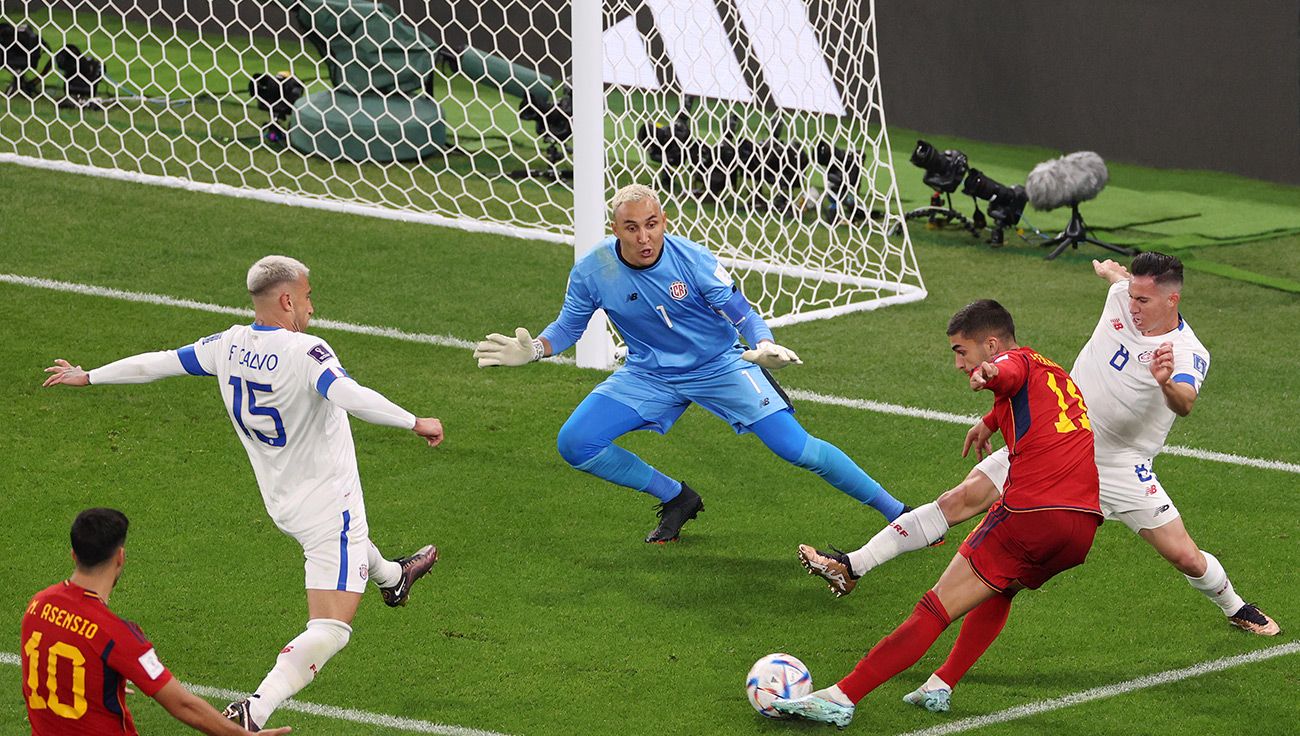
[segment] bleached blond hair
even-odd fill
[[[261,296],[273,287],[283,283],[296,281],[300,276],[309,276],[309,269],[302,262],[290,257],[279,255],[269,255],[260,259],[251,266],[247,275],[247,287],[250,294],[254,296]]]
[[[654,202],[662,212],[662,204],[656,192],[648,186],[640,184],[631,184],[621,188],[613,195],[608,204],[610,220],[613,221],[619,207],[624,204],[642,201],[648,199]]]

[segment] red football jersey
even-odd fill
[[[33,736],[135,736],[137,732],[125,702],[125,683],[129,678],[143,694],[153,696],[173,678],[139,627],[114,615],[95,593],[64,580],[40,592],[30,601],[22,620],[23,689]]]
[[[1066,371],[1027,346],[997,354],[992,360],[1000,373],[986,384],[996,395],[994,408],[983,420],[989,428],[1001,431],[1010,452],[1010,468],[1004,489],[1003,503],[1010,511],[1033,511],[1047,509],[1069,509],[1100,514],[1098,473],[1094,457],[1093,433],[1082,396]]]

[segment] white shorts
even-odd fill
[[[1121,521],[1136,533],[1144,529],[1156,529],[1181,516],[1151,468],[1151,461],[1147,461],[1121,465],[1098,465],[1100,497],[1100,505],[1106,519]],[[980,462],[976,467],[1001,490],[1005,484],[1009,468],[1009,452],[1004,446]]]
[[[305,563],[305,587],[310,590],[333,590],[363,593],[368,577],[368,561],[369,549],[368,528],[364,507],[339,513],[330,524],[322,525],[308,533],[294,536],[303,548]]]

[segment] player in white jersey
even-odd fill
[[[1176,417],[1189,415],[1208,372],[1211,357],[1179,312],[1184,269],[1176,257],[1145,252],[1132,260],[1133,273],[1115,261],[1093,262],[1095,273],[1111,284],[1099,323],[1077,358],[1070,374],[1085,398],[1094,436],[1102,509],[1108,519],[1119,520],[1142,537],[1221,610],[1231,624],[1254,634],[1273,636],[1281,630],[1271,618],[1236,593],[1221,563],[1194,542],[1154,471],[1152,461],[1161,449]],[[800,545],[799,557],[809,572],[825,578],[838,596],[849,593],[862,574],[902,553],[923,548],[943,538],[949,527],[985,511],[998,497],[1007,479],[1009,460],[1006,448],[990,453],[990,429],[978,420],[965,437],[963,457],[973,448],[983,459],[960,485],[931,502],[897,518],[860,549],[846,554]],[[952,687],[998,635],[1009,611],[1009,597],[1005,607],[992,606],[967,616],[948,661],[922,686],[904,699],[933,711],[948,711]]]
[[[132,356],[87,372],[59,358],[44,386],[139,383],[180,375],[215,377],[229,417],[250,459],[267,510],[276,525],[303,545],[309,620],[305,630],[283,648],[274,666],[252,696],[229,705],[226,716],[253,731],[264,727],[275,708],[311,681],[326,662],[346,645],[367,578],[376,584],[388,606],[405,606],[412,583],[427,573],[437,559],[437,549],[429,544],[407,557],[387,561],[371,542],[348,417],[348,413],[368,422],[411,430],[435,447],[443,440],[443,428],[437,418],[419,418],[350,378],[327,342],[304,332],[314,311],[306,265],[285,256],[266,256],[251,267],[246,280],[256,315],[252,325],[237,325],[181,348]]]

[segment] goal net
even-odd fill
[[[883,115],[872,0],[605,0],[599,44],[571,43],[569,1],[463,0],[451,3],[345,0],[5,0],[1,20],[0,159],[304,205],[340,209],[573,244],[574,236],[573,121],[593,111],[574,108],[570,85],[575,65],[599,65],[603,73],[604,185],[606,196],[631,181],[651,183],[661,192],[672,231],[706,244],[727,264],[759,311],[776,326],[925,297],[903,217]]]

